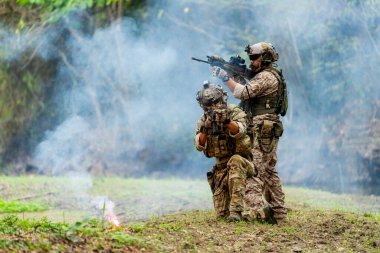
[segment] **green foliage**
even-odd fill
[[[132,246],[139,245],[143,245],[144,243],[144,241],[142,239],[128,235],[128,234],[122,232],[116,231],[110,235],[110,239],[114,240],[119,246],[124,245],[128,245]]]
[[[144,224],[131,224],[129,227],[133,232],[138,233],[143,232],[146,228]]]
[[[82,244],[87,243],[87,246],[91,248],[103,249],[107,247],[123,248],[127,246],[141,246],[145,245],[144,240],[120,230],[115,230],[103,227],[100,220],[94,219],[90,219],[77,222],[71,226],[65,223],[54,223],[45,218],[39,220],[35,219],[21,219],[13,215],[4,217],[0,221],[0,234],[4,235],[0,241],[0,250],[12,250],[21,249],[25,251],[35,250],[40,251],[50,251],[54,249],[61,251],[64,249],[68,250],[67,247],[75,247],[76,244]],[[24,238],[21,240],[11,240],[15,237]]]
[[[158,226],[161,230],[162,229],[169,231],[178,231],[182,229],[183,228],[183,224],[179,223],[162,223]]]
[[[55,1],[47,0],[17,0],[18,4],[23,7],[30,8],[41,8],[41,15],[45,20],[50,21],[56,21],[64,15],[75,9],[83,9],[91,7],[95,4],[99,4],[103,6],[105,5],[105,1],[101,0],[96,1],[90,0],[53,0]]]
[[[82,233],[80,234],[91,235],[95,235],[99,233],[97,232],[100,232],[102,228],[103,227],[98,225],[103,223],[101,221],[100,223],[96,220],[88,220],[84,222],[81,222],[79,221],[72,225],[68,231],[67,232],[68,235]]]
[[[40,5],[52,10],[56,8],[65,8],[86,7],[92,7],[93,5],[97,5],[103,7],[103,6],[112,4],[113,2],[117,2],[120,0],[17,0],[18,3],[22,6],[27,6]],[[131,2],[129,1],[124,1],[127,2]]]
[[[90,9],[97,10],[99,9],[104,11],[106,7],[117,8],[116,6],[121,6],[122,10],[119,10],[123,13],[129,14],[133,14],[134,11],[139,12],[140,8],[145,5],[146,0],[140,1],[142,0],[17,0],[17,4],[26,9],[25,11],[30,10],[39,10],[41,21],[50,23],[58,21],[67,14],[73,11],[80,10]],[[17,27],[21,28],[27,25],[22,17],[21,17]]]
[[[1,161],[5,162],[9,159],[17,159],[21,152],[27,152],[35,143],[39,142],[43,134],[38,125],[42,123],[40,117],[46,114],[50,115],[50,120],[54,119],[56,114],[56,108],[47,106],[51,98],[49,98],[52,87],[49,88],[45,80],[49,79],[54,74],[55,68],[49,61],[46,61],[39,57],[33,56],[33,52],[25,51],[18,60],[7,61],[0,58],[0,153]]]
[[[14,201],[8,202],[4,200],[0,199],[0,213],[8,213],[27,212],[37,212],[47,210],[47,207],[43,205],[36,203],[30,202],[32,203],[26,203]]]
[[[56,11],[61,13],[62,14],[75,9],[80,8],[80,9],[87,8],[95,6],[103,7],[109,5],[110,5],[115,2],[118,2],[118,0],[52,0],[17,0],[20,6],[29,7],[41,6],[43,8],[48,11]],[[126,2],[131,2],[129,1],[123,1]]]
[[[61,235],[65,234],[69,227],[66,223],[55,223],[51,222],[45,217],[40,220],[32,219],[21,219],[13,215],[9,215],[0,220],[0,233],[10,235],[15,235],[25,233],[38,232],[45,233],[47,232]]]

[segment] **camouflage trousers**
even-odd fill
[[[252,221],[257,220],[255,219],[261,220],[265,219],[265,214],[263,210],[264,206],[263,195],[263,183],[261,179],[257,176],[256,177],[248,178],[246,182],[246,189],[244,199],[244,204],[245,204],[243,213],[242,214],[243,218],[247,220]]]
[[[250,182],[256,172],[252,162],[239,155],[233,155],[227,162],[214,165],[212,171],[207,173],[207,178],[213,194],[213,201],[215,210],[218,218],[228,217],[230,212],[238,212],[243,213],[247,209],[247,205],[245,197],[247,186],[247,182]]]
[[[275,167],[277,162],[277,148],[279,139],[272,136],[273,132],[271,129],[267,136],[265,133],[257,134],[260,130],[260,125],[255,124],[253,130],[254,134],[253,143],[253,162],[255,167],[258,171],[258,175],[261,185],[262,193],[260,193],[260,182],[253,186],[256,191],[253,198],[261,198],[261,194],[273,210],[275,219],[282,219],[286,217],[287,209],[285,206],[285,195],[282,189],[281,182]]]

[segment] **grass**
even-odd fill
[[[10,202],[0,199],[0,214],[9,213],[31,212],[38,212],[47,210],[47,206],[38,203],[28,202],[24,202],[10,201]]]
[[[95,249],[99,250],[116,249],[122,251],[137,247],[141,248],[145,246],[144,240],[129,232],[126,227],[121,227],[115,230],[109,223],[105,226],[102,220],[92,219],[85,220],[71,225],[67,223],[60,223],[52,222],[45,218],[37,220],[35,219],[21,219],[13,215],[9,215],[0,220],[0,250],[11,251],[62,251],[60,250],[71,251],[79,250],[88,251]]]
[[[230,252],[234,251],[253,252],[265,251],[274,252],[291,252],[295,246],[301,248],[303,252],[345,252],[356,251],[378,252],[380,245],[376,244],[380,241],[380,225],[371,217],[366,217],[360,214],[326,210],[322,211],[308,208],[297,208],[289,213],[287,222],[280,226],[272,226],[267,224],[246,222],[228,223],[223,221],[217,222],[212,211],[192,211],[163,217],[146,222],[143,230],[138,233],[142,238],[149,238],[150,244],[155,245],[155,249],[159,252],[180,252],[184,251],[207,252]]]
[[[0,177],[0,198],[4,199],[4,203],[18,206],[27,205],[26,212],[9,215],[0,215],[0,251],[81,251],[186,252],[226,252],[239,251],[262,252],[290,252],[300,249],[304,252],[380,252],[380,198],[373,196],[344,195],[293,187],[284,187],[287,205],[291,208],[286,223],[280,226],[273,226],[257,222],[253,223],[246,222],[230,223],[216,220],[212,207],[210,190],[205,180],[186,180],[170,179],[164,180],[108,178],[80,179],[41,177]],[[105,211],[104,202],[100,203],[100,210],[96,213],[92,212],[91,202],[98,196],[108,196],[115,204],[115,211],[123,220],[123,226],[119,229],[115,229],[102,219],[85,218],[87,217],[100,217]],[[50,208],[48,210],[33,212],[32,203]],[[15,200],[26,198],[33,202],[23,202]]]
[[[165,205],[170,207],[171,203],[166,203],[170,200],[178,201],[183,205],[179,208],[172,208],[175,212],[182,208],[185,210],[194,207],[195,209],[206,208],[211,209],[212,205],[210,202],[211,194],[206,180],[162,179],[153,179],[143,178],[139,179],[111,177],[107,178],[79,178],[36,176],[12,177],[0,176],[0,197],[8,201],[21,196],[37,196],[32,200],[37,200],[42,203],[48,202],[49,206],[57,209],[62,206],[63,199],[85,194],[89,196],[108,196],[117,204],[130,207],[131,217],[135,209],[148,209],[151,202],[157,205],[151,208],[155,211],[162,210],[162,213],[166,213],[166,207],[159,205],[159,201],[165,202]],[[378,213],[380,209],[380,197],[372,196],[348,195],[331,193],[324,191],[307,189],[305,188],[284,186],[284,190],[286,194],[286,202],[292,205],[308,207],[347,211],[359,211],[371,213]],[[145,218],[149,217],[153,214],[160,215],[160,212],[146,214]],[[45,195],[51,195],[51,198]]]
[[[324,191],[304,188],[287,186],[284,189],[286,196],[286,202],[292,205],[308,207],[315,208],[320,208],[332,210],[350,211],[357,212],[380,214],[380,197],[371,195],[368,196],[351,194],[340,194],[332,193]]]
[[[78,179],[72,179],[63,177],[57,178],[38,176],[32,176],[30,177],[0,177],[0,196],[7,200],[11,200],[23,196],[29,196],[34,201],[42,204],[47,203],[50,211],[58,211],[62,212],[73,211],[86,211],[88,215],[94,215],[94,202],[97,197],[106,196],[115,203],[115,212],[119,214],[125,221],[146,219],[154,215],[161,216],[165,214],[194,209],[212,209],[211,194],[207,182],[200,180],[192,180],[170,179],[163,180],[142,178],[143,179],[103,178],[94,178],[90,182],[88,178]],[[101,206],[104,201],[100,201]]]
[[[296,207],[289,213],[287,222],[280,226],[273,226],[263,223],[240,222],[232,223],[216,220],[214,212],[209,210],[190,211],[159,217],[153,217],[141,223],[135,223],[115,229],[109,224],[97,219],[88,219],[71,224],[56,222],[52,222],[45,218],[41,219],[21,219],[13,215],[7,216],[0,220],[0,251],[77,251],[86,252],[90,251],[151,252],[231,252],[235,251],[252,252],[290,252],[297,248],[305,252],[377,252],[380,248],[380,226],[375,215],[363,215],[356,213],[313,209],[302,207]]]

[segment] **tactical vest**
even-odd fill
[[[226,134],[222,134],[214,135],[210,132],[207,132],[207,147],[205,151],[204,151],[206,156],[209,157],[215,157],[220,158],[232,156],[235,152],[236,144],[235,145],[235,140],[233,138]]]
[[[247,113],[250,117],[265,114],[271,113],[280,114],[281,116],[285,116],[287,110],[288,104],[288,100],[286,83],[281,70],[271,67],[263,70],[264,71],[268,71],[274,74],[278,81],[278,89],[276,94],[271,94],[264,96],[252,98],[245,101],[241,101],[240,105]]]
[[[251,146],[251,142],[250,138],[247,134],[237,139],[230,136],[228,130],[225,126],[222,131],[218,134],[214,134],[212,129],[206,129],[206,138],[207,146],[205,150],[204,149],[204,154],[208,157],[213,157],[222,158],[229,157],[235,154],[238,154],[244,157],[248,158],[250,154]],[[228,107],[231,113],[231,120],[236,120],[236,117],[241,117],[241,114],[245,115],[238,106],[230,104]]]

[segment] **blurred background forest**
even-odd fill
[[[202,112],[195,100],[195,94],[204,80],[211,79],[209,66],[190,61],[191,56],[202,58],[213,53],[228,59],[229,55],[240,54],[245,57],[243,50],[248,43],[268,41],[274,44],[280,55],[279,67],[283,68],[290,92],[290,108],[284,120],[285,132],[280,144],[278,170],[284,183],[326,189],[338,192],[357,192],[380,195],[380,67],[380,2],[371,0],[305,1],[298,0],[278,1],[215,1],[186,0],[181,1],[118,0],[0,0],[0,173],[11,175],[38,173],[50,175],[65,175],[69,173],[88,173],[93,175],[202,177],[213,163],[194,150],[193,143],[194,126]]]

